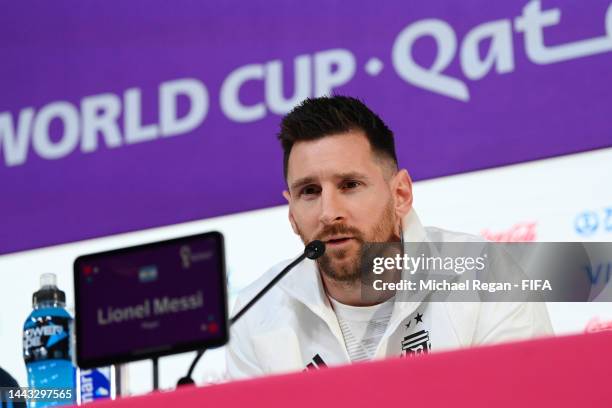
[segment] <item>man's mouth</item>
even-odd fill
[[[331,247],[336,247],[344,245],[350,242],[354,238],[350,237],[337,237],[339,238],[334,238],[326,240],[326,245],[330,246]]]

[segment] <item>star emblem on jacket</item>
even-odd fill
[[[429,353],[431,349],[431,344],[429,335],[429,331],[422,329],[404,337],[401,343],[401,347],[402,351],[401,355],[402,357]],[[406,330],[409,330],[413,320],[416,322],[414,327],[416,331],[418,325],[423,322],[423,313],[417,312],[415,317],[410,319],[406,325]]]

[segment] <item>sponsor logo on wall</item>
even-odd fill
[[[612,262],[603,262],[599,263],[585,266],[585,271],[592,285],[605,284],[609,284],[612,273]]]
[[[605,233],[609,234],[612,233],[612,206],[608,206],[600,209],[592,209],[583,211],[576,215],[574,222],[574,229],[577,234],[584,237],[590,237],[601,233]]]
[[[480,234],[487,240],[497,242],[531,242],[536,241],[536,230],[537,222],[533,221],[529,221],[525,222],[518,222],[508,229],[500,231],[494,231],[487,229],[483,229]]]
[[[603,321],[598,317],[593,317],[587,324],[585,328],[585,332],[588,333],[606,331],[612,330],[612,320]]]

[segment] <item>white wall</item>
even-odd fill
[[[596,151],[415,183],[414,206],[424,224],[478,234],[486,229],[493,233],[502,232],[520,223],[535,223],[536,240],[541,241],[610,241],[612,237],[612,220],[608,231],[605,225],[605,208],[612,207],[612,148]],[[38,278],[41,273],[52,272],[58,274],[59,286],[66,292],[69,305],[73,303],[72,262],[78,255],[212,230],[220,230],[225,236],[232,298],[236,291],[255,279],[276,262],[297,255],[301,249],[301,242],[292,232],[286,218],[286,206],[103,238],[0,256],[0,365],[14,375],[22,385],[26,382],[25,369],[21,354],[22,323],[31,310],[31,295],[38,287]],[[612,305],[605,303],[579,304],[548,304],[555,330],[559,333],[581,332],[593,316],[612,321]],[[173,387],[177,379],[185,373],[193,354],[189,353],[161,359],[160,364],[161,388]],[[199,383],[221,379],[223,368],[223,350],[207,352],[194,376]],[[131,393],[143,393],[150,389],[150,362],[128,365]],[[575,219],[586,210],[591,217],[600,217],[600,226],[588,237],[577,233],[574,227]]]

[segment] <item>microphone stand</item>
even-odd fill
[[[325,251],[325,244],[321,241],[315,240],[307,244],[303,253],[289,264],[279,273],[260,291],[237,313],[231,318],[229,320],[230,327],[234,324],[256,303],[291,270],[298,264],[306,258],[314,260],[323,255]],[[186,376],[179,379],[177,386],[188,385],[194,385],[195,383],[191,377],[194,369],[206,350],[205,348],[201,350],[198,350],[196,356],[192,362]]]

